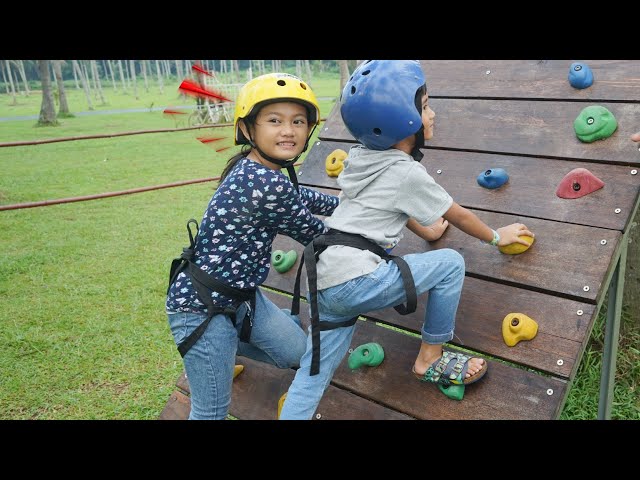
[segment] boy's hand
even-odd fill
[[[514,243],[518,243],[526,246],[530,246],[529,242],[519,236],[525,235],[531,237],[535,237],[534,233],[529,230],[523,223],[515,223],[510,225],[497,229],[500,239],[497,246],[505,246]]]
[[[425,240],[429,241],[433,241],[437,240],[442,236],[449,224],[447,220],[441,217],[437,221],[430,225],[425,228]]]

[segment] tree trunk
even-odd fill
[[[58,125],[55,108],[51,85],[51,80],[49,70],[50,60],[38,60],[38,65],[42,89],[42,101],[38,125],[43,126],[53,126]]]
[[[117,92],[117,84],[116,82],[112,64],[110,60],[106,60],[106,64],[107,64],[114,92]]]
[[[90,60],[90,64],[93,78],[95,87],[100,98],[101,102],[103,106],[107,104],[102,87],[100,77],[98,72],[97,63],[95,60]]]
[[[141,69],[143,77],[144,84],[144,88],[146,93],[149,93],[148,79],[147,74],[147,68],[146,66],[148,61],[146,60],[142,60],[141,63]]]
[[[310,62],[309,60],[303,60],[306,72],[306,80],[307,82],[311,82],[312,80],[312,72]]]
[[[89,89],[87,80],[84,76],[82,71],[76,60],[72,60],[73,68],[80,80],[80,82],[84,91],[85,95],[88,105],[88,110],[93,111],[94,109],[92,104],[91,97]]]
[[[81,89],[78,78],[76,69],[74,67],[73,60],[72,63],[72,70],[74,78],[76,89]]]
[[[127,86],[124,75],[122,64],[122,60],[118,60],[118,65],[120,77],[122,85],[123,91],[126,95],[127,92]]]
[[[160,62],[157,60],[155,60],[156,72],[157,73],[158,85],[160,94],[163,94],[164,86],[163,81],[163,77],[161,73]]]
[[[233,60],[232,63],[232,68],[233,74],[232,78],[235,79],[233,83],[237,83],[241,82],[239,69],[238,60]]]
[[[5,60],[5,66],[6,68],[10,86],[12,99],[11,105],[17,105],[17,99],[15,86],[14,84],[9,60]]]
[[[62,65],[62,60],[53,60],[52,63],[57,85],[59,102],[59,106],[58,117],[68,117],[72,116],[69,109],[64,85],[63,81],[61,65]]]
[[[340,60],[338,61],[340,72],[340,90],[341,92],[344,88],[344,87],[349,79],[350,74],[349,72],[348,61],[346,60]]]
[[[81,72],[83,77],[84,77],[89,93],[91,93],[91,86],[90,77],[87,69],[87,65],[86,61],[84,61],[80,64],[81,66]],[[96,89],[94,84],[94,91],[97,99],[97,87]]]
[[[23,83],[25,90],[25,96],[29,97],[30,93],[30,92],[28,83],[25,72],[23,60],[18,60],[20,61],[15,61],[17,67]]]
[[[129,61],[130,73],[130,77],[132,82],[134,94],[134,98],[139,101],[139,98],[137,88],[137,84],[135,67],[135,63],[134,59]]]
[[[10,94],[9,85],[5,72],[5,67],[3,63],[1,61],[0,64],[0,70],[2,74],[3,83],[5,86],[5,92],[8,96]]]

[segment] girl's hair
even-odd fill
[[[245,157],[250,151],[252,147],[248,144],[243,144],[240,152],[235,154],[228,160],[226,165],[223,170],[219,181],[218,186],[221,184],[235,166],[239,160]]]

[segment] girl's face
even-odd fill
[[[424,139],[429,140],[433,137],[433,133],[435,113],[428,105],[428,94],[425,93],[422,99],[422,121],[424,128]]]
[[[290,160],[301,153],[307,141],[310,129],[306,108],[301,104],[294,102],[279,102],[269,104],[261,108],[254,123],[253,140],[264,153],[279,160]]]

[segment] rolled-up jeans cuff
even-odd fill
[[[421,333],[422,341],[428,344],[442,344],[447,342],[453,339],[453,331],[443,334],[438,334],[436,335],[427,333],[423,330]]]

